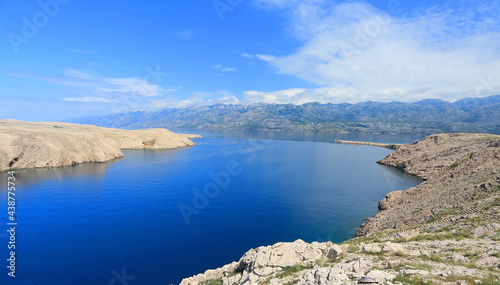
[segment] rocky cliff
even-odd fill
[[[413,144],[402,146],[395,152],[378,162],[402,169],[411,174],[418,176],[426,181],[417,186],[404,191],[397,191],[389,193],[379,204],[380,213],[370,219],[360,228],[358,235],[362,236],[385,229],[398,229],[426,222],[445,212],[449,214],[473,207],[477,207],[490,202],[498,195],[500,180],[500,136],[483,134],[439,134],[429,136]]]
[[[14,120],[0,120],[0,171],[6,171],[19,169],[73,165],[86,162],[103,162],[124,156],[121,149],[168,149],[195,145],[190,139],[199,136],[191,135],[176,134],[165,129],[125,130],[104,128],[88,125],[80,125],[64,123],[46,122],[25,122]]]
[[[500,136],[481,134],[441,134],[429,136],[411,145],[399,146],[396,151],[378,163],[394,166],[425,179],[422,184],[404,191],[391,192],[379,205],[381,212],[368,220],[359,230],[358,237],[338,245],[330,243],[306,243],[300,240],[290,243],[281,243],[249,250],[238,262],[182,280],[182,285],[213,284],[411,284],[500,284],[500,198]]]

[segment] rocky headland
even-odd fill
[[[121,150],[132,149],[170,149],[195,145],[190,139],[200,137],[196,135],[177,134],[165,129],[126,130],[105,128],[88,125],[82,125],[54,122],[28,122],[13,120],[0,120],[0,171],[6,171],[32,168],[66,166],[89,162],[105,162],[124,156]]]
[[[212,284],[304,284],[500,284],[500,161],[500,136],[483,134],[439,134],[429,136],[413,144],[398,146],[397,150],[377,163],[396,167],[424,179],[423,183],[407,190],[390,192],[379,204],[380,212],[360,227],[357,237],[340,244],[297,241],[250,249],[240,260],[224,266],[183,280],[181,285]]]

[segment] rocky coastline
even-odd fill
[[[340,244],[297,241],[250,249],[239,261],[184,279],[180,285],[215,284],[231,285],[236,284],[395,284],[500,284],[500,164],[500,136],[484,134],[439,134],[429,136],[410,145],[403,145],[378,163],[396,167],[421,178],[424,182],[408,190],[391,192],[379,204],[380,212],[365,222],[359,229],[357,237]]]
[[[201,136],[193,135],[177,134],[165,129],[126,130],[105,128],[88,125],[82,125],[54,122],[27,122],[15,120],[0,120],[0,172],[7,171],[33,168],[66,166],[89,162],[104,162],[123,157],[122,149],[170,149],[195,145],[189,138],[196,138]]]
[[[394,144],[382,143],[364,142],[356,141],[340,140],[336,140],[333,142],[344,144],[363,145],[365,145],[381,147],[395,150],[398,149],[401,144]]]

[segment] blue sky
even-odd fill
[[[286,0],[107,1],[57,0],[23,1],[3,0],[0,7],[0,117],[27,120],[63,120],[68,118],[124,112],[221,103],[228,104],[248,104],[257,102],[302,104],[308,102],[334,103],[371,101],[395,101],[412,102],[427,98],[436,98],[453,101],[466,97],[481,97],[500,93],[500,1],[408,1],[388,0],[360,1]]]

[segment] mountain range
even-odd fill
[[[133,129],[144,128],[201,129],[225,129],[293,131],[328,132],[340,132],[418,134],[425,134],[459,132],[500,134],[500,94],[487,97],[479,98],[466,98],[452,103],[437,99],[427,99],[413,103],[393,102],[375,102],[371,101],[354,104],[322,104],[315,102],[301,105],[256,103],[249,105],[226,105],[222,104],[182,108],[171,108],[158,111],[140,111],[116,114],[100,117],[91,117],[69,120],[73,123],[89,124],[105,127]]]

